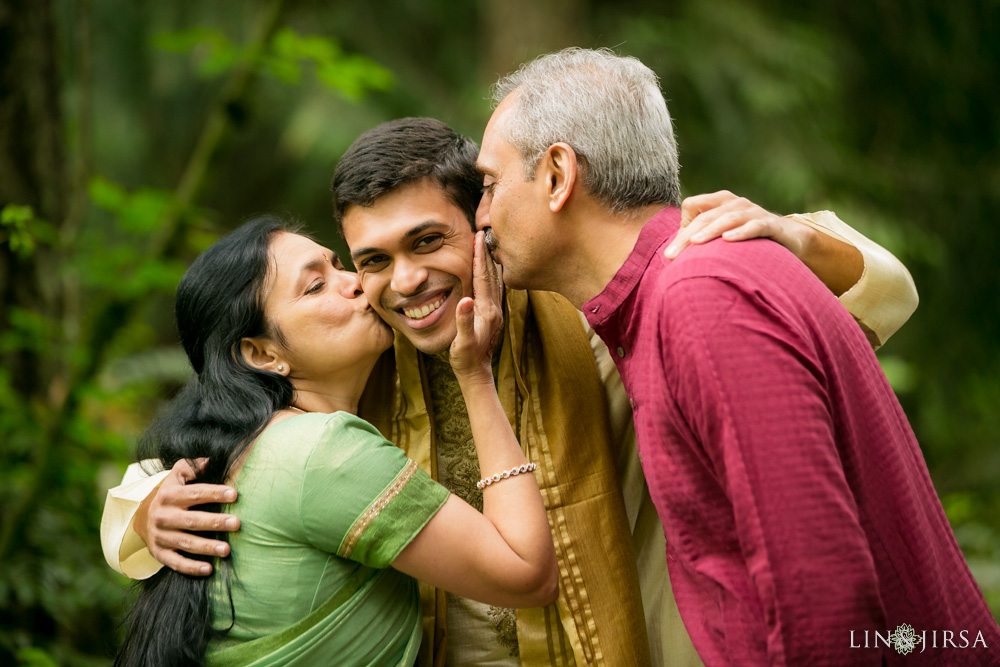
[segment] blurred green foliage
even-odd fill
[[[47,243],[51,244],[55,237],[55,231],[52,225],[35,217],[32,207],[7,203],[0,211],[0,245],[6,245],[10,251],[23,258],[31,256],[39,243]]]
[[[317,79],[327,87],[353,101],[360,101],[369,90],[388,90],[394,83],[393,73],[366,57],[345,53],[336,39],[325,36],[299,34],[287,26],[275,32],[266,50],[261,52],[231,43],[222,31],[203,27],[195,27],[187,30],[159,33],[154,36],[153,45],[165,51],[192,55],[198,61],[195,70],[202,78],[215,78],[232,70],[235,66],[249,62],[259,68],[261,72],[289,84],[298,84],[302,78],[302,63],[313,65]]]
[[[32,53],[50,52],[54,67],[33,71],[28,60],[0,63],[30,103],[40,71],[51,77],[56,103],[4,115],[16,124],[0,145],[0,288],[5,297],[0,325],[0,664],[107,665],[127,583],[104,564],[97,533],[105,491],[118,482],[139,433],[157,409],[184,381],[190,371],[173,334],[171,294],[187,263],[215,239],[254,213],[272,211],[305,220],[322,240],[337,246],[330,220],[329,181],[337,159],[358,134],[384,120],[405,115],[435,115],[478,140],[489,114],[488,84],[527,59],[568,45],[609,46],[642,59],[659,73],[678,132],[686,193],[729,189],[780,212],[829,209],[897,254],[912,271],[923,301],[913,319],[880,352],[881,362],[912,422],[956,536],[995,613],[1000,613],[1000,304],[997,297],[1000,230],[991,220],[1000,203],[1000,118],[995,111],[1000,77],[1000,6],[995,2],[838,3],[749,0],[651,2],[582,0],[451,3],[445,0],[324,3],[75,2],[6,0],[18,11],[0,12],[1,36],[42,34]],[[42,131],[49,123],[59,130],[55,147]],[[47,16],[54,30],[30,31]]]

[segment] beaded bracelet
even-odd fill
[[[520,466],[493,475],[493,476],[482,479],[476,483],[476,487],[481,490],[495,483],[513,476],[517,476],[524,473],[533,472],[537,467],[535,463],[527,463]]]

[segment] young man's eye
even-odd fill
[[[496,185],[495,181],[488,184],[484,183],[480,191],[484,194],[488,194],[492,195],[494,189]]]
[[[439,242],[442,240],[442,236],[438,234],[433,234],[420,238],[415,245],[415,247],[427,249],[426,248],[435,246]]]
[[[386,261],[386,257],[381,255],[378,255],[366,258],[355,264],[359,270],[370,271],[375,271],[383,267]]]

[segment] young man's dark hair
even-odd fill
[[[381,124],[361,135],[344,154],[335,171],[331,187],[333,194],[334,217],[341,235],[343,217],[349,205],[370,206],[378,199],[403,186],[429,177],[440,186],[451,201],[463,211],[474,229],[476,212],[481,196],[482,179],[476,168],[478,146],[471,140],[459,134],[443,122],[430,118],[403,118]]]

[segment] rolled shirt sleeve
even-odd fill
[[[132,527],[134,517],[141,502],[155,490],[167,475],[168,471],[161,470],[152,474],[145,472],[162,467],[155,460],[132,464],[128,467],[120,485],[108,491],[101,524],[101,543],[107,563],[115,570],[131,579],[142,580],[154,575],[162,566],[151,554],[145,544]]]
[[[919,300],[915,284],[906,267],[890,252],[840,220],[835,214],[828,210],[805,214],[793,214],[788,217],[811,227],[820,232],[854,246],[863,255],[864,269],[861,277],[855,285],[839,297],[840,301],[862,326],[876,337],[873,342],[876,349],[885,343],[909,318],[915,310]]]

